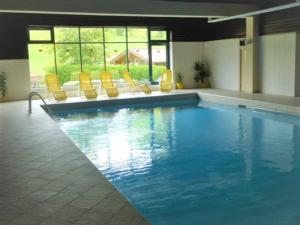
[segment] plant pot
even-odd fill
[[[0,102],[4,102],[8,101],[8,97],[6,96],[1,96],[0,98]]]
[[[200,81],[199,84],[199,88],[209,88],[210,87],[210,83],[209,85],[208,81],[203,81],[205,82]]]
[[[184,84],[182,83],[176,83],[176,89],[184,89]]]

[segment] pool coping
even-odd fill
[[[278,113],[283,113],[298,116],[300,116],[300,106],[275,102],[270,101],[272,100],[266,99],[256,99],[244,98],[239,96],[221,95],[223,94],[213,93],[198,92],[200,100],[208,101],[214,103],[218,103],[230,105],[235,106],[241,106],[246,107],[251,109],[255,109],[273,112]]]
[[[49,108],[53,111],[75,110],[78,109],[104,107],[112,107],[119,106],[136,104],[141,103],[148,103],[163,102],[175,100],[195,99],[199,99],[198,93],[194,92],[196,93],[178,93],[163,95],[155,96],[149,95],[145,96],[118,98],[105,99],[97,100],[99,99],[93,100],[82,101],[74,102],[64,102],[52,103],[48,104]],[[45,110],[47,110],[47,108],[44,104],[40,106]]]
[[[192,89],[188,90],[177,90],[173,92],[162,93],[160,94],[155,93],[151,95],[134,95],[122,97],[90,100],[82,99],[69,102],[48,102],[48,103],[52,111],[59,111],[73,109],[73,110],[85,108],[92,108],[114,106],[118,106],[142,103],[154,103],[160,101],[182,100],[187,99],[193,99],[197,98],[201,100],[237,106],[242,105],[249,108],[256,109],[260,109],[268,111],[291,114],[292,115],[300,116],[300,103],[299,105],[283,103],[284,100],[277,101],[277,97],[293,99],[293,97],[274,96],[270,95],[241,93],[243,94],[239,96],[239,92],[209,89]],[[47,108],[43,105],[40,105],[45,109]]]

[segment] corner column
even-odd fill
[[[246,67],[243,70],[243,74],[241,74],[241,81],[244,85],[241,86],[241,91],[243,91],[249,93],[254,93],[259,91],[258,70],[258,44],[259,38],[258,33],[258,17],[247,17],[246,20],[246,41],[245,52],[243,61],[244,63],[242,66]]]

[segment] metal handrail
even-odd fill
[[[51,111],[48,105],[45,101],[44,99],[39,93],[35,92],[30,92],[28,96],[29,106],[28,113],[31,114],[32,112],[32,97],[36,95],[37,96],[42,100],[45,105],[45,106],[47,110],[47,112],[50,112]]]

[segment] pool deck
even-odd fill
[[[33,111],[31,115],[28,114],[28,101],[23,101],[0,103],[0,208],[0,225],[125,225],[144,225],[149,224],[140,214],[106,179],[90,162],[60,129],[58,124],[50,118],[39,105],[41,101],[33,101]],[[300,97],[285,97],[260,94],[247,94],[238,92],[209,89],[203,90],[193,89],[189,90],[174,91],[170,93],[154,92],[150,97],[143,94],[123,94],[116,99],[124,99],[158,97],[169,95],[191,93],[198,93],[202,99],[210,101],[238,104],[244,104],[255,107],[264,107],[300,115]],[[91,101],[80,98],[72,98],[65,102],[69,103]],[[109,100],[105,96],[96,100]],[[51,100],[47,103],[54,104]]]
[[[60,129],[58,124],[51,119],[39,105],[39,100],[33,103],[33,112],[30,116],[27,111],[28,107],[26,100],[0,104],[0,221],[0,225],[145,225],[149,224],[140,214],[106,179],[90,162]]]

